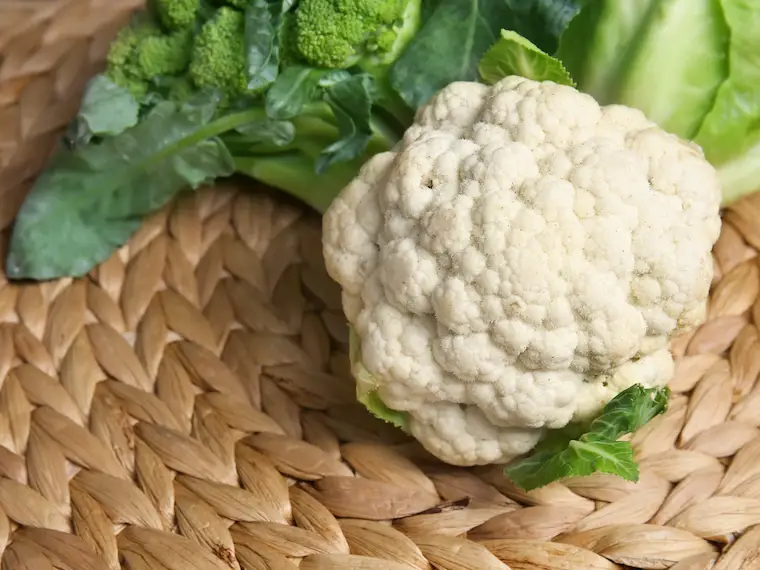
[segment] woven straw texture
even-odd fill
[[[11,222],[28,190],[33,176],[43,165],[57,141],[59,134],[77,110],[86,83],[93,74],[101,69],[110,41],[135,8],[143,4],[143,0],[0,0],[0,230]]]
[[[748,198],[725,212],[722,235],[714,250],[716,273],[708,322],[672,347],[679,360],[670,409],[633,437],[642,477],[636,485],[606,475],[570,480],[525,494],[505,481],[499,468],[458,469],[439,463],[396,430],[370,417],[355,401],[338,290],[324,272],[318,218],[277,195],[233,182],[183,197],[147,221],[128,244],[85,279],[18,285],[0,278],[0,550],[3,570],[498,570],[607,570],[619,569],[760,570],[760,448],[760,330],[760,196]],[[104,47],[135,2],[6,0],[0,6],[0,222],[7,223],[57,133],[75,111],[86,77],[101,64]]]
[[[419,569],[610,570],[618,567],[696,569],[736,570],[757,567],[760,513],[760,421],[754,411],[760,402],[758,332],[760,274],[758,263],[760,197],[725,214],[726,224],[714,253],[719,269],[708,323],[673,347],[680,359],[671,409],[634,437],[643,475],[637,485],[606,476],[569,481],[525,494],[507,484],[498,468],[466,470],[441,465],[392,428],[369,417],[355,401],[346,352],[347,335],[336,286],[328,279],[321,258],[319,220],[256,189],[226,186],[185,197],[150,220],[128,245],[86,279],[22,286],[2,284],[0,300],[0,536],[4,569],[151,570],[294,569]]]

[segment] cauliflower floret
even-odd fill
[[[324,253],[329,275],[342,286],[345,313],[360,342],[362,363],[378,383],[378,395],[388,407],[408,413],[410,431],[429,451],[448,463],[460,465],[502,463],[530,450],[544,431],[594,417],[613,396],[636,383],[648,388],[666,385],[674,371],[668,341],[703,322],[713,269],[711,251],[720,231],[720,188],[716,172],[697,147],[661,130],[639,111],[617,105],[602,107],[591,97],[567,86],[510,76],[493,86],[462,82],[449,84],[418,111],[415,122],[395,149],[372,157],[323,216]]]

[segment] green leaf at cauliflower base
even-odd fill
[[[565,478],[587,476],[597,472],[612,474],[630,481],[638,481],[639,473],[632,446],[629,442],[617,441],[623,435],[634,432],[668,409],[669,388],[647,389],[640,385],[635,385],[620,393],[607,404],[600,415],[589,424],[587,431],[583,426],[572,425],[560,430],[550,431],[547,436],[535,449],[531,455],[508,465],[504,472],[515,484],[527,491],[541,487]]]
[[[9,278],[42,280],[68,276],[81,276],[106,259],[132,235],[140,225],[144,216],[162,207],[184,188],[194,188],[234,172],[234,160],[217,135],[253,120],[263,113],[258,109],[225,116],[210,123],[219,98],[203,92],[192,103],[180,107],[168,102],[161,102],[137,125],[114,137],[105,138],[101,144],[92,144],[75,151],[62,149],[37,180],[16,218],[6,263],[6,271]]]
[[[574,83],[570,75],[559,60],[545,53],[527,39],[512,31],[502,30],[500,38],[484,55],[479,65],[479,71],[482,82],[489,84],[493,84],[510,75],[515,75],[538,81],[552,81],[559,84],[573,86]]]
[[[357,399],[376,417],[408,433],[408,417],[406,413],[391,409],[383,402],[377,393],[378,382],[365,367],[362,362],[360,340],[352,327],[349,327],[349,357],[352,374],[356,382]]]

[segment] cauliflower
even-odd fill
[[[404,413],[406,429],[429,451],[447,463],[464,466],[504,463],[533,449],[546,432],[592,419],[612,398],[636,383],[648,388],[666,386],[675,369],[668,342],[704,321],[713,268],[710,252],[719,235],[721,191],[716,172],[696,146],[660,129],[639,111],[620,105],[603,106],[572,87],[510,76],[491,86],[459,81],[445,87],[417,112],[415,121],[396,148],[373,156],[331,205],[323,217],[323,247],[328,273],[341,286],[344,311],[360,347],[359,393],[373,392],[389,409]]]

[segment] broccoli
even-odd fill
[[[158,16],[162,24],[169,30],[176,30],[188,28],[192,26],[196,20],[199,11],[201,7],[201,0],[154,0],[153,9]]]
[[[147,80],[160,76],[178,74],[184,71],[189,64],[193,38],[192,34],[188,29],[166,35],[155,35],[146,37],[138,43],[135,55],[141,75]]]
[[[128,90],[136,99],[141,100],[147,93],[149,89],[149,84],[142,71],[138,56],[141,44],[148,38],[160,37],[162,32],[159,26],[148,14],[138,13],[130,25],[120,30],[116,37],[111,44],[107,57],[106,63],[107,67],[106,74],[111,80]]]
[[[421,0],[301,0],[295,13],[295,42],[297,50],[309,64],[320,67],[345,69],[356,65],[370,72],[380,72],[392,64],[421,26]]]
[[[244,20],[243,12],[227,7],[220,7],[213,17],[204,23],[195,39],[189,69],[189,74],[193,82],[199,87],[207,87],[219,89],[227,100],[246,93],[247,81],[245,67]]]

